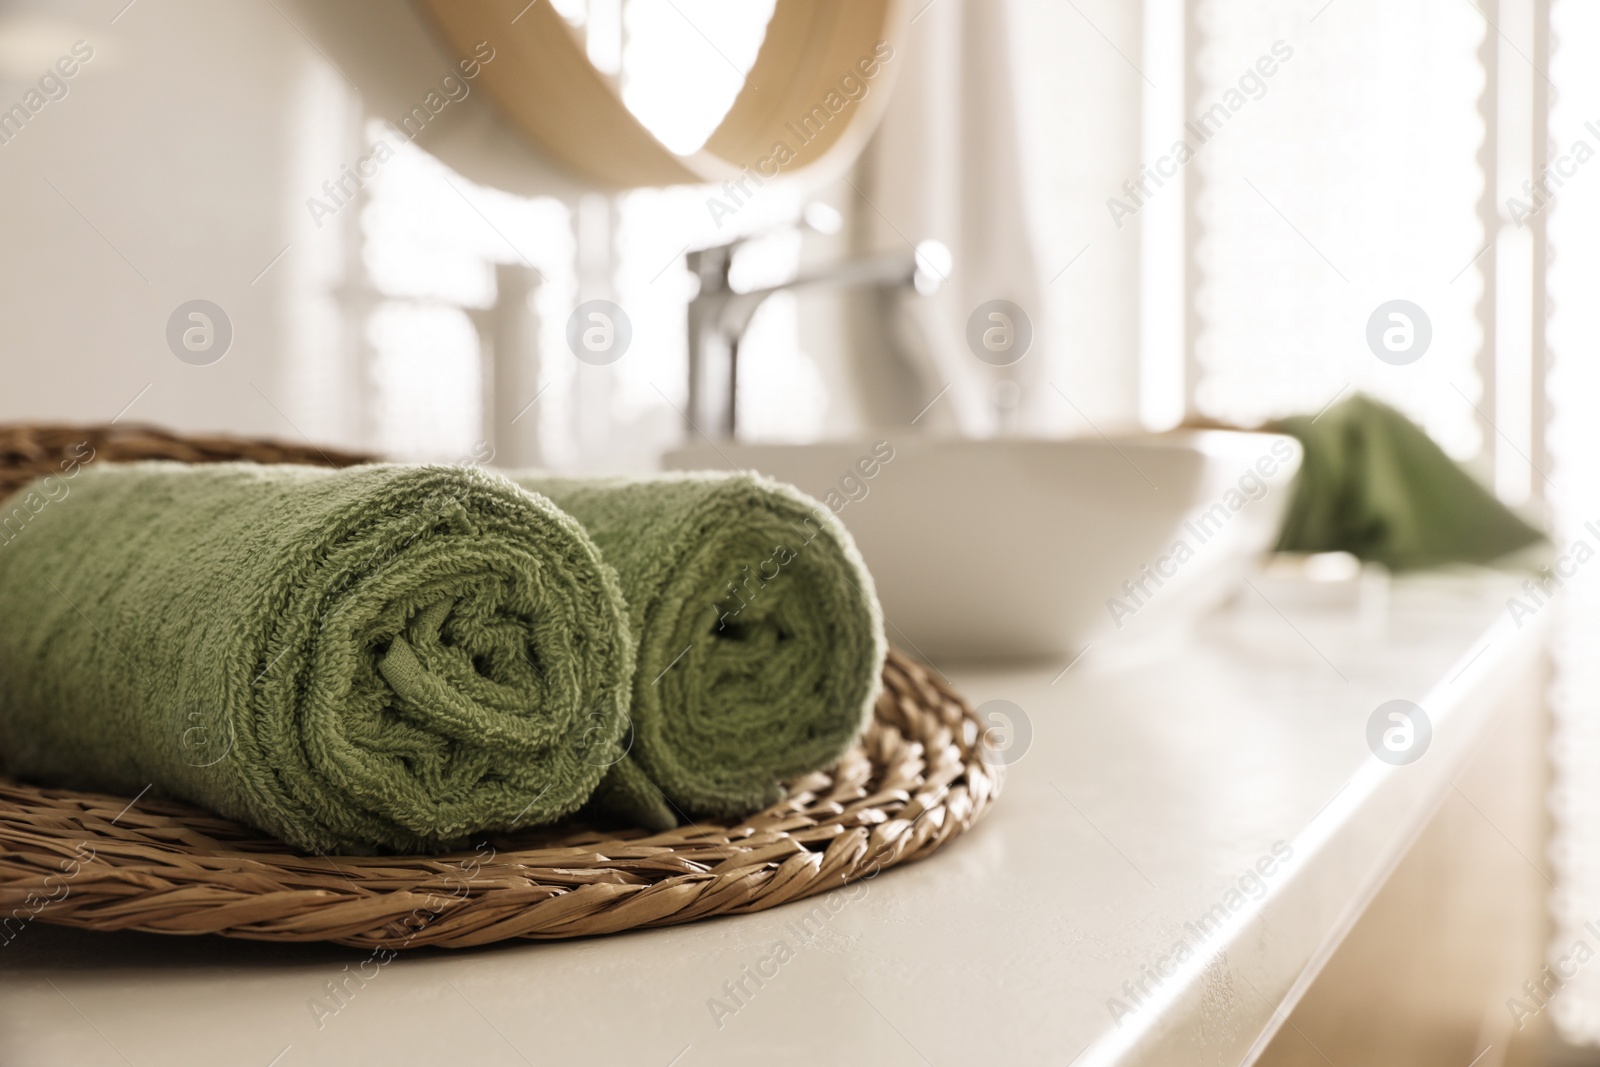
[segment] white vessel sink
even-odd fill
[[[1297,441],[1281,435],[1206,430],[1061,440],[1023,439],[965,440],[906,436],[804,445],[700,443],[668,453],[662,464],[669,469],[749,469],[795,485],[830,506],[854,536],[877,584],[892,642],[937,659],[1056,658],[1073,655],[1101,635],[1125,635],[1196,617],[1232,592],[1254,558],[1274,544],[1301,454]]]

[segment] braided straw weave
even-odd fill
[[[485,841],[470,854],[406,857],[303,857],[255,831],[185,804],[150,797],[126,798],[31,786],[0,777],[0,932],[35,920],[73,926],[286,941],[329,941],[372,949],[475,946],[511,938],[548,939],[586,936],[756,911],[820,893],[931,854],[973,825],[1000,792],[1000,766],[983,759],[984,728],[973,709],[941,679],[898,652],[891,652],[873,722],[861,742],[832,769],[793,781],[784,801],[735,825],[702,823],[648,836],[642,830],[599,831],[573,823]],[[96,450],[92,462],[161,458],[203,463],[237,459],[345,466],[366,457],[308,446],[178,435],[148,427],[0,426],[0,500],[57,465],[85,441]]]

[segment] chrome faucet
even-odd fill
[[[851,260],[800,273],[784,283],[744,292],[736,291],[729,281],[735,251],[751,238],[747,237],[729,243],[687,253],[687,266],[699,281],[699,290],[687,308],[689,370],[687,430],[730,440],[737,434],[738,361],[741,341],[759,307],[775,292],[818,287],[847,288],[874,288],[886,291],[913,289],[921,295],[932,295],[947,278],[952,266],[949,250],[938,240],[922,240],[908,253],[896,253]],[[828,233],[830,211],[819,212],[807,210],[806,221],[813,228]]]

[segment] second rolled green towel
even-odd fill
[[[740,816],[782,799],[782,780],[825,767],[837,759],[859,735],[870,715],[886,650],[881,615],[870,578],[846,530],[824,506],[795,490],[755,475],[669,474],[643,478],[575,479],[530,472],[511,476],[521,485],[548,497],[578,520],[619,574],[638,647],[633,693],[631,749],[606,778],[595,800],[599,806],[652,827],[665,828],[693,815]]]
[[[0,759],[8,772],[36,781],[134,796],[152,788],[253,824],[302,849],[359,852],[436,850],[479,832],[552,822],[582,806],[622,749],[633,647],[616,578],[575,522],[550,504],[494,476],[462,468],[370,466],[335,472],[307,467],[151,463],[82,469],[72,480],[46,478],[17,495],[29,520],[0,546]]]

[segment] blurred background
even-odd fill
[[[420,460],[483,460],[585,471],[655,469],[663,452],[695,438],[707,397],[691,397],[689,303],[708,283],[694,255],[723,248],[727,285],[745,293],[851,261],[905,262],[904,284],[867,290],[828,283],[775,291],[737,335],[738,392],[726,420],[744,442],[814,443],[913,421],[931,435],[1073,437],[1169,429],[1197,417],[1250,426],[1366,392],[1403,410],[1505,501],[1570,543],[1600,511],[1600,304],[1600,163],[1600,8],[1580,0],[1295,0],[1266,6],[1241,0],[913,0],[876,74],[860,77],[858,157],[758,181],[627,187],[589,177],[533,145],[486,88],[504,41],[477,53],[446,47],[423,7],[378,0],[3,0],[0,15],[0,184],[8,226],[0,251],[1,420],[156,423],[182,430],[302,439]],[[772,0],[543,0],[638,122],[679,155],[700,149],[745,87],[775,9]],[[1567,947],[1600,911],[1600,623],[1600,592],[1574,581],[1554,641],[1553,944]],[[985,301],[1007,300],[1032,332],[1026,359],[998,366],[968,353],[968,321]],[[1600,1043],[1600,969],[1581,970],[1550,1014],[1569,1042]],[[577,310],[595,301],[622,313],[628,341],[608,359],[586,358],[570,340]],[[1369,324],[1400,300],[1427,358],[1376,359]]]

